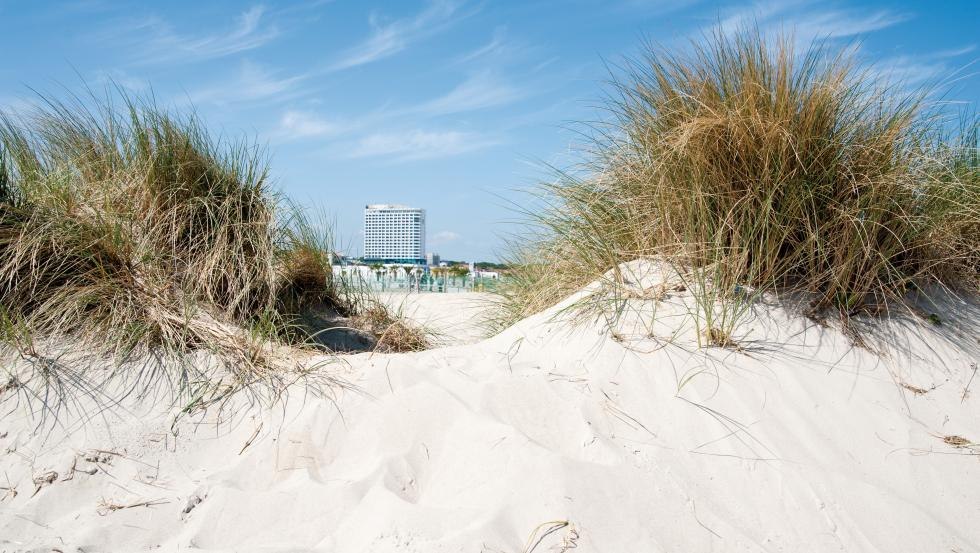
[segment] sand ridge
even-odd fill
[[[334,402],[304,397],[299,389],[273,410],[242,411],[234,422],[217,423],[216,411],[177,421],[158,406],[133,406],[104,413],[76,431],[38,434],[27,416],[11,413],[0,424],[0,485],[17,487],[0,502],[0,551],[288,551],[359,552],[696,551],[979,551],[980,545],[980,458],[972,445],[980,436],[980,393],[966,393],[977,347],[941,330],[895,321],[888,334],[892,348],[880,355],[856,346],[839,330],[814,324],[771,305],[759,310],[738,338],[745,349],[697,348],[690,329],[667,332],[685,305],[683,292],[657,303],[661,323],[651,324],[642,311],[617,323],[615,336],[601,324],[571,325],[558,316],[562,309],[591,290],[485,341],[409,354],[347,356],[349,373],[360,390],[340,392]],[[33,479],[53,472],[58,476],[36,485]]]

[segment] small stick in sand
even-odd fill
[[[165,500],[154,500],[142,501],[126,504],[118,504],[106,501],[105,499],[102,499],[99,504],[97,511],[100,516],[105,516],[110,513],[120,510],[141,507],[149,507],[169,503]]]
[[[1,499],[0,497],[0,501],[6,500],[8,496],[12,499],[16,497],[18,493],[16,487],[17,486],[12,486],[9,479],[9,475],[5,471],[5,477],[7,484],[6,486],[0,486],[0,489],[7,491]]]
[[[261,422],[256,428],[251,436],[245,443],[242,447],[238,454],[239,456],[244,452],[246,448],[250,446],[259,434],[265,423]]]
[[[693,514],[696,522],[703,528],[719,539],[722,539],[722,536],[717,533],[702,522],[697,515],[696,509],[696,505],[693,499],[691,501]]]
[[[390,391],[394,395],[394,391],[390,377],[390,374],[388,370],[390,363],[390,359],[389,359],[385,367],[385,372]]]
[[[978,370],[977,363],[972,363],[971,366],[973,372],[967,384],[964,388],[961,398],[961,404],[965,401],[969,395],[969,389],[975,377]]]
[[[530,553],[534,552],[548,536],[563,529],[568,528],[557,549],[558,553],[563,553],[571,549],[575,549],[577,545],[577,541],[579,536],[577,531],[568,520],[558,520],[543,523],[537,526],[532,532],[522,553]]]
[[[68,473],[62,479],[62,481],[68,481],[73,480],[76,470],[78,457],[73,457],[73,461]]]
[[[901,382],[900,384],[902,388],[904,388],[909,391],[916,395],[923,395],[935,389],[935,386],[929,389],[925,389],[921,388],[905,383],[906,382]]]

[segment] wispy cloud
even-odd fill
[[[370,63],[388,57],[404,50],[412,43],[442,31],[469,14],[462,11],[460,2],[451,0],[435,0],[423,11],[410,18],[399,19],[386,23],[381,22],[378,13],[371,14],[369,21],[373,31],[366,40],[342,53],[339,58],[328,66],[328,71],[336,71]]]
[[[453,64],[464,64],[480,58],[488,57],[500,54],[508,50],[508,46],[506,37],[507,32],[505,27],[497,27],[494,31],[491,40],[487,43],[454,59]]]
[[[976,51],[977,47],[974,43],[963,47],[934,52],[933,56],[943,58],[951,58],[961,56]]]
[[[925,84],[937,84],[940,88],[952,84],[956,79],[963,78],[967,67],[976,67],[976,59],[962,59],[962,57],[975,51],[976,45],[970,45],[959,48],[938,51],[926,54],[894,56],[878,61],[875,66],[883,75],[895,82],[899,82],[907,86],[917,86]]]
[[[823,4],[815,4],[802,0],[784,2],[774,1],[757,2],[740,7],[732,11],[715,26],[723,32],[729,33],[746,26],[758,25],[763,31],[771,32],[781,30],[792,32],[798,43],[804,44],[816,39],[828,39],[852,37],[880,30],[908,20],[911,15],[887,10],[876,10],[870,12],[858,9],[848,9],[830,8]]]
[[[279,127],[276,134],[287,139],[293,139],[328,136],[336,134],[346,127],[344,125],[328,121],[313,113],[293,110],[287,110],[282,116],[279,123]]]
[[[461,237],[457,232],[446,230],[445,230],[434,233],[431,237],[428,238],[428,243],[433,246],[437,246],[446,244],[457,240]]]
[[[476,151],[496,144],[496,142],[478,133],[457,131],[437,131],[411,130],[403,132],[387,132],[371,134],[359,140],[347,153],[345,157],[358,158],[384,157],[393,162],[401,162],[448,157]]]
[[[94,81],[104,86],[120,87],[135,92],[141,92],[150,88],[150,84],[148,80],[133,76],[125,71],[118,69],[110,70],[99,70],[94,73]]]
[[[424,126],[427,120],[434,117],[479,110],[507,104],[527,96],[527,92],[508,83],[490,71],[482,71],[471,76],[441,96],[417,104],[398,107],[385,106],[350,118],[328,121],[315,113],[307,111],[287,110],[280,119],[276,134],[285,139],[292,139],[334,136],[342,132],[355,133],[385,125],[398,125],[410,128]],[[349,149],[348,157],[366,157],[383,154],[396,154],[406,159],[437,157],[470,151],[496,143],[480,137],[473,133],[451,132],[430,132],[417,130],[401,133],[374,133],[364,137],[355,147]],[[274,91],[277,87],[271,85],[246,87],[236,84],[227,87],[236,98],[249,88]],[[210,99],[225,97],[215,91],[205,96]],[[406,155],[401,149],[420,153]],[[463,139],[471,139],[469,145]]]
[[[399,107],[382,106],[375,110],[337,119],[326,119],[314,112],[292,109],[284,111],[274,134],[284,140],[325,137],[329,139],[342,133],[360,134],[361,139],[341,150],[346,152],[343,157],[357,158],[387,155],[402,160],[442,157],[464,153],[499,143],[474,132],[413,130],[398,132],[377,132],[378,127],[384,126],[417,129],[424,127],[430,119],[440,116],[479,110],[507,104],[527,96],[525,91],[508,83],[492,72],[484,71],[471,76],[444,94],[421,103]],[[260,72],[250,85],[235,83],[228,85],[225,93],[218,89],[193,95],[195,101],[230,101],[243,97],[286,95],[285,86],[300,81],[304,78],[274,79]],[[292,96],[305,94],[299,91]],[[253,88],[257,92],[248,94]]]
[[[699,2],[699,0],[623,0],[619,2],[604,2],[618,11],[640,11],[648,15],[653,14],[662,14],[681,10]]]
[[[791,0],[783,3],[771,1],[759,1],[729,9],[712,27],[726,34],[734,32],[745,26],[758,23],[760,26],[765,22],[770,20],[784,9],[798,7],[802,2]]]
[[[278,36],[278,31],[273,25],[263,25],[264,6],[255,6],[235,17],[231,28],[223,32],[198,36],[185,35],[174,32],[171,26],[167,21],[155,16],[131,23],[126,32],[135,44],[135,62],[147,64],[155,63],[200,61],[219,58],[261,47]],[[115,28],[111,35],[107,31],[103,38],[111,41],[118,32]]]
[[[862,14],[854,10],[840,10],[834,11],[813,13],[799,21],[795,22],[796,30],[801,36],[817,38],[821,37],[834,38],[850,37],[880,30],[908,20],[910,16],[906,14],[897,13],[886,10],[880,10],[870,13]]]
[[[416,107],[408,110],[431,115],[439,115],[469,111],[507,104],[523,97],[525,93],[520,89],[505,82],[490,71],[483,71],[473,75],[444,95],[423,103]]]
[[[32,112],[36,107],[36,103],[31,102],[22,98],[13,96],[0,96],[0,114],[5,114],[10,115],[19,114],[23,115]]]
[[[294,99],[308,93],[301,85],[309,76],[305,75],[283,76],[249,61],[242,61],[237,73],[233,78],[224,80],[218,85],[189,92],[188,97],[194,103],[209,103],[217,105],[223,105],[248,102],[271,101],[281,102]]]

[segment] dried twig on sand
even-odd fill
[[[264,423],[260,421],[260,423],[256,428],[251,436],[244,444],[238,454],[241,455],[253,442],[259,434],[263,427]]]
[[[56,481],[58,477],[58,473],[54,471],[48,471],[33,477],[33,482],[35,485],[35,490],[31,497],[36,496],[43,486],[49,485]]]
[[[975,377],[978,370],[977,362],[971,364],[972,373],[970,378],[968,382],[964,388],[963,392],[961,396],[961,403],[965,401],[969,396],[969,389]]]
[[[9,477],[5,472],[6,486],[0,486],[0,490],[5,490],[6,493],[0,498],[0,502],[6,500],[8,496],[12,499],[16,497],[18,493],[16,487],[11,485]]]
[[[168,501],[162,499],[142,501],[124,504],[119,504],[102,499],[99,503],[97,511],[100,516],[105,516],[110,513],[121,510],[139,507],[149,507],[168,503]]]
[[[563,529],[567,529],[560,543],[550,550],[560,553],[564,553],[577,547],[578,533],[574,526],[569,521],[563,520],[545,522],[539,525],[532,531],[527,543],[521,553],[533,553],[542,543],[547,537]]]
[[[923,395],[935,388],[927,389],[920,388],[903,382],[900,383],[901,387],[911,392],[916,395]]]

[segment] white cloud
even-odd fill
[[[757,25],[765,32],[785,31],[792,32],[799,45],[806,45],[816,39],[847,38],[883,29],[908,20],[910,15],[886,10],[878,10],[868,13],[857,9],[828,9],[822,4],[813,4],[805,0],[756,2],[736,9],[714,26],[725,33],[731,33],[743,27]]]
[[[493,146],[496,142],[476,133],[456,131],[435,131],[411,130],[406,132],[387,132],[371,134],[358,141],[346,156],[353,158],[386,157],[395,162],[410,161],[454,156]]]
[[[386,107],[339,121],[327,121],[313,113],[294,110],[287,110],[280,119],[277,135],[287,139],[337,135],[341,132],[351,132],[375,129],[380,125],[408,127],[420,127],[430,117],[478,110],[506,104],[527,96],[523,91],[499,79],[490,72],[481,72],[470,77],[443,95],[419,104],[390,109]],[[346,157],[392,156],[399,161],[451,156],[483,148],[497,143],[480,134],[471,132],[411,130],[403,132],[374,132],[365,136],[348,150]],[[250,88],[275,89],[273,85],[246,87],[235,85],[231,89],[241,89],[234,93],[237,97]],[[217,98],[218,94],[209,94],[210,98]]]
[[[749,5],[736,8],[728,11],[728,15],[720,19],[712,28],[727,34],[737,31],[742,27],[758,23],[760,26],[786,7],[783,3],[770,1],[768,2],[755,2]],[[785,2],[793,6],[798,6],[801,2]]]
[[[917,86],[935,79],[946,72],[945,64],[932,62],[911,56],[896,56],[879,62],[873,65],[881,74],[892,82],[896,82],[911,86]]]
[[[912,15],[887,9],[868,10],[832,7],[809,0],[763,0],[734,9],[711,29],[731,33],[741,28],[756,25],[768,36],[784,31],[792,34],[798,52],[805,51],[814,41],[852,38],[882,30],[912,19]],[[915,88],[925,84],[935,84],[940,88],[954,83],[957,79],[966,78],[965,70],[972,62],[955,65],[950,60],[975,51],[977,45],[969,44],[961,47],[922,54],[894,56],[875,60],[866,68],[891,82]],[[849,46],[853,54],[862,50],[860,42],[852,42]]]
[[[278,36],[278,30],[274,27],[261,25],[265,10],[264,6],[255,6],[236,16],[233,27],[225,32],[198,36],[182,35],[174,32],[170,24],[159,17],[151,17],[130,25],[126,32],[135,44],[135,56],[138,63],[192,62],[218,58],[257,48],[264,45]],[[103,39],[111,40],[119,33],[115,28],[110,32],[103,33]]]
[[[956,57],[970,53],[975,51],[977,47],[973,44],[962,47],[953,49],[939,51],[932,54],[934,57],[943,58],[949,58]]]
[[[964,70],[974,64],[974,60],[954,66],[951,60],[973,52],[976,48],[973,44],[960,48],[938,51],[926,54],[894,56],[879,61],[873,65],[880,73],[894,82],[898,82],[908,86],[917,86],[929,83],[936,84],[941,88],[964,76]],[[940,78],[945,79],[939,83]]]
[[[460,12],[460,3],[450,0],[435,0],[424,10],[413,17],[395,20],[389,23],[380,23],[378,14],[372,14],[369,21],[373,31],[366,40],[343,53],[338,60],[329,65],[328,70],[335,71],[370,63],[398,53],[407,48],[411,43],[442,31],[466,15]]]
[[[508,50],[506,39],[506,27],[497,27],[494,32],[490,42],[474,50],[456,58],[452,63],[459,64],[464,64],[479,58],[492,56],[500,54]]]
[[[523,92],[515,87],[501,81],[490,72],[485,71],[472,76],[446,94],[418,106],[415,111],[436,115],[455,113],[486,108],[509,103],[524,96]]]
[[[117,86],[135,92],[141,92],[147,90],[150,86],[149,80],[135,77],[124,71],[117,69],[111,70],[100,70],[95,73],[95,81],[103,85]]]
[[[340,131],[342,127],[341,125],[329,122],[311,113],[292,110],[288,110],[281,116],[278,134],[287,138],[300,138],[333,135]]]
[[[883,29],[908,20],[910,16],[882,10],[867,14],[860,14],[853,10],[847,11],[832,11],[820,13],[813,13],[796,22],[795,28],[800,38],[838,38],[855,36]]]
[[[23,115],[31,112],[35,110],[38,105],[22,98],[10,96],[0,96],[0,114],[12,115],[16,114]]]
[[[459,233],[451,231],[445,230],[437,232],[427,240],[430,245],[435,246],[443,245],[458,240],[460,237]]]
[[[278,102],[294,99],[306,93],[300,85],[307,79],[307,75],[282,76],[259,65],[244,60],[239,67],[237,75],[219,85],[192,91],[189,95],[189,99],[194,103],[209,103],[220,105],[249,102],[267,101],[271,100]]]

